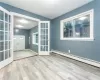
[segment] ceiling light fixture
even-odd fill
[[[20,25],[16,25],[16,27],[19,27],[20,28],[24,26]]]
[[[24,19],[20,19],[22,20],[19,20],[19,22],[24,23],[28,23],[28,21]]]
[[[80,18],[78,19],[80,20],[84,20],[88,17],[82,17]]]

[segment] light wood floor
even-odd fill
[[[37,55],[37,53],[33,51],[29,50],[23,50],[21,51],[15,51],[14,54],[14,60],[16,60],[24,58],[33,56]]]
[[[20,60],[16,61],[15,61],[11,64],[0,70],[0,80],[100,80],[100,69],[80,62],[67,58],[57,55],[51,55],[49,56],[36,56]]]

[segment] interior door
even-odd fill
[[[50,49],[50,22],[48,21],[40,21],[39,26],[39,55],[49,55]]]
[[[15,35],[14,38],[14,48],[13,46],[14,50],[15,51],[24,50],[25,48],[25,36],[21,35]]]
[[[13,61],[13,57],[12,52],[13,52],[12,47],[12,41],[13,29],[11,25],[11,18],[12,20],[10,13],[10,12],[5,9],[1,7],[0,8],[0,69],[7,65]]]

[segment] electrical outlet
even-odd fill
[[[70,50],[68,50],[68,53],[70,53]]]

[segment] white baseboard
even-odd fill
[[[80,61],[88,64],[91,65],[98,67],[100,67],[100,62],[93,60],[81,57],[77,56],[67,53],[55,50],[52,50],[50,51],[60,55],[65,56],[69,58],[73,58],[72,59]]]

